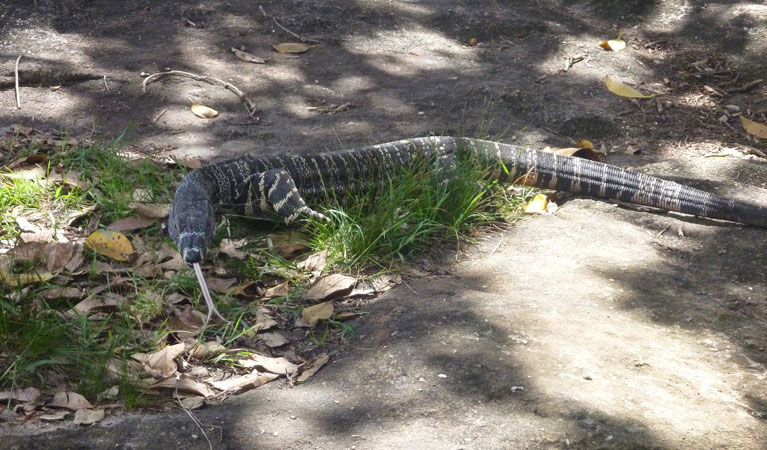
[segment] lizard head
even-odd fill
[[[168,232],[185,262],[190,265],[201,262],[204,258],[205,254],[213,239],[216,225],[214,209],[209,201],[205,199],[191,200],[181,200],[177,198],[172,204],[167,225]]]

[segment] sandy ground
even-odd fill
[[[421,1],[265,2],[260,5],[289,30],[322,44],[302,55],[275,54],[269,45],[295,40],[249,1],[186,2],[41,0],[0,4],[0,126],[14,123],[112,136],[127,127],[127,143],[135,152],[207,159],[249,151],[264,153],[347,147],[435,133],[503,136],[505,140],[549,145],[587,137],[611,154],[609,162],[766,204],[764,161],[753,155],[766,147],[747,139],[725,107],[732,104],[758,121],[767,108],[764,85],[741,92],[736,89],[767,75],[764,67],[767,6],[751,2],[534,1],[530,2]],[[489,232],[457,262],[442,266],[443,275],[422,275],[380,297],[358,325],[358,336],[307,384],[292,388],[276,383],[197,412],[203,423],[220,427],[209,433],[215,448],[320,449],[690,448],[767,449],[767,330],[765,230],[627,208],[587,199],[564,198],[556,215],[531,218],[504,232]],[[0,424],[0,448],[208,448],[208,444],[184,412],[126,414],[89,428]],[[167,67],[225,79],[242,89],[257,106],[257,120],[249,119],[239,98],[222,88],[182,78],[162,79],[141,92],[141,72],[154,73]],[[662,97],[636,104],[612,95],[601,85],[604,75],[618,76]],[[21,88],[22,109],[16,110],[13,89],[7,89],[16,55],[23,54],[21,69],[33,80]],[[189,114],[187,97],[221,111],[220,117],[206,122]],[[597,43],[624,31],[630,47],[618,54],[603,51]],[[228,49],[241,46],[268,61],[262,66],[237,60]],[[348,109],[325,114],[309,108],[348,105]],[[566,62],[584,57],[565,71]]]

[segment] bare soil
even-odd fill
[[[737,113],[767,123],[767,97],[766,76],[767,6],[764,2],[564,0],[515,1],[253,1],[39,0],[0,3],[0,126],[14,124],[114,136],[126,129],[131,150],[156,157],[211,158],[248,152],[273,153],[344,148],[430,134],[487,135],[543,147],[587,138],[610,154],[607,161],[756,202],[766,203],[764,146],[742,132]],[[767,449],[767,286],[764,230],[565,197],[555,215],[532,218],[506,231],[488,234],[440,275],[422,275],[383,295],[358,324],[358,337],[309,383],[292,389],[275,383],[198,413],[204,423],[222,428],[210,434],[215,448],[483,448],[686,448]],[[39,425],[3,426],[0,448],[209,448],[186,415],[168,411],[117,416],[93,428],[49,430]],[[167,68],[220,78],[239,87],[258,106],[255,118],[248,117],[242,102],[225,88],[183,78],[164,78],[141,89],[142,74]],[[656,99],[633,101],[611,95],[601,82],[606,74],[658,95]],[[321,45],[301,55],[275,53],[270,45],[298,41],[261,12],[260,7],[291,32]],[[221,111],[218,118],[204,121],[190,114],[188,98]],[[21,53],[21,109],[16,108],[12,85],[14,61]],[[629,47],[618,53],[604,51],[597,44],[623,33]],[[267,64],[243,63],[229,48],[245,48]]]

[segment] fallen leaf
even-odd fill
[[[239,376],[234,376],[225,380],[217,381],[210,383],[216,388],[223,391],[235,393],[238,392],[242,392],[262,385],[279,377],[279,375],[270,373],[262,373],[257,370],[253,370],[250,374]]]
[[[159,381],[148,386],[147,389],[161,389],[178,390],[178,391],[191,393],[208,397],[215,394],[208,386],[193,379],[183,374],[177,377],[170,377]]]
[[[215,117],[218,115],[218,111],[203,105],[194,103],[190,107],[191,111],[197,116],[201,118],[210,119]]]
[[[143,188],[138,188],[133,191],[131,198],[133,202],[140,202],[147,203],[152,201],[152,195],[151,191]]]
[[[767,125],[756,122],[746,118],[741,115],[740,120],[744,130],[750,134],[763,139],[767,139]]]
[[[190,352],[190,357],[199,360],[203,360],[210,356],[223,352],[226,348],[216,341],[208,341],[203,343],[198,343],[194,346]]]
[[[129,204],[130,208],[137,212],[142,216],[149,218],[161,219],[162,218],[168,217],[170,209],[170,204],[164,203],[149,203],[133,202]]]
[[[155,223],[155,219],[142,216],[129,216],[111,223],[107,227],[107,229],[120,232],[132,231],[138,229],[145,228],[154,224]]]
[[[248,295],[247,289],[257,283],[255,280],[249,280],[245,282],[231,288],[226,293],[232,296]]]
[[[322,354],[313,361],[299,376],[296,380],[297,383],[303,383],[311,377],[329,361],[329,356],[326,354]]]
[[[593,150],[594,146],[592,142],[588,140],[584,139],[578,140],[575,145],[577,146],[575,147]]]
[[[224,279],[225,278],[206,277],[207,287],[217,293],[225,293],[238,281],[234,278]]]
[[[308,248],[306,237],[299,233],[288,231],[286,232],[282,232],[270,234],[268,237],[270,248],[276,253],[285,258],[289,258],[293,254]]]
[[[202,330],[205,317],[201,312],[195,310],[191,305],[187,304],[179,307],[170,303],[170,308],[172,311],[172,315],[168,318],[167,327],[169,331],[177,334],[184,333],[191,336],[197,336]]]
[[[55,241],[54,232],[53,230],[42,230],[44,231],[32,232],[26,232],[20,233],[19,237],[23,243],[30,243],[34,242],[43,243],[50,243]]]
[[[357,282],[356,278],[340,274],[332,274],[318,280],[311,287],[302,297],[302,299],[316,301],[338,297],[350,293]]]
[[[297,372],[298,366],[288,361],[282,357],[269,357],[254,353],[249,353],[245,355],[240,355],[237,362],[244,367],[248,368],[257,367],[262,369],[267,372],[280,375],[291,375]]]
[[[317,45],[309,45],[301,43],[282,43],[275,45],[272,46],[276,51],[281,53],[296,54],[304,53],[313,48],[317,47]]]
[[[622,97],[633,98],[652,98],[656,95],[646,95],[636,89],[611,78],[609,76],[605,76],[604,82],[609,91],[617,95]]]
[[[0,400],[13,400],[21,402],[32,402],[36,400],[41,394],[40,390],[34,387],[29,387],[22,389],[17,389],[10,391],[0,391]]]
[[[260,64],[267,63],[264,59],[258,57],[248,52],[231,47],[230,49],[234,54],[238,58],[244,61],[249,62]]]
[[[236,259],[241,260],[245,259],[246,255],[245,253],[239,250],[242,247],[248,243],[246,239],[235,240],[229,239],[222,239],[219,246],[219,252],[224,254],[232,258]]]
[[[85,242],[86,246],[97,253],[118,261],[127,261],[133,252],[132,245],[125,235],[117,231],[103,230],[96,230],[88,236]]]
[[[604,155],[596,151],[592,148],[588,148],[568,147],[569,148],[550,149],[551,152],[559,155],[575,157],[586,159],[594,161],[598,161],[602,159]]]
[[[617,52],[623,50],[626,46],[626,42],[619,38],[616,39],[604,41],[599,45],[604,49],[610,51]]]
[[[549,199],[546,195],[538,193],[524,207],[524,214],[543,214],[548,212],[547,207],[548,207]]]
[[[73,423],[76,425],[90,425],[98,422],[104,419],[105,415],[105,409],[80,409],[75,412]]]
[[[322,251],[309,255],[302,264],[298,265],[301,267],[310,272],[320,271],[324,270],[325,266],[327,265],[327,261],[328,251],[323,249]]]
[[[18,274],[10,273],[0,268],[0,282],[10,287],[16,287],[25,285],[45,282],[53,278],[54,274],[47,272],[29,272]]]
[[[256,319],[255,328],[258,330],[266,330],[272,328],[278,324],[276,320],[266,311],[261,307],[256,314]]]
[[[87,316],[101,312],[113,312],[117,310],[119,305],[117,300],[120,296],[115,297],[104,294],[103,296],[99,296],[91,295],[74,306],[73,309],[80,315]]]
[[[71,188],[76,188],[80,190],[86,190],[90,185],[84,180],[79,172],[69,170],[63,173],[61,173],[54,169],[48,174],[47,181],[50,183],[55,183],[70,187]]]
[[[47,421],[54,421],[63,420],[66,416],[70,414],[70,412],[65,410],[57,410],[41,415],[40,414],[39,419]]]
[[[73,392],[60,391],[55,393],[53,399],[45,406],[53,407],[57,407],[69,409],[75,411],[93,407],[93,405],[79,393]]]
[[[143,363],[148,373],[156,377],[168,377],[174,374],[178,369],[175,359],[186,351],[186,344],[182,343],[168,346],[156,352],[148,354],[143,354],[139,353],[132,355],[133,358]]]
[[[269,288],[265,291],[263,296],[266,298],[271,298],[283,296],[288,295],[290,292],[289,282],[287,280],[275,286]]]
[[[72,287],[54,287],[56,288],[48,289],[41,294],[47,299],[71,299],[80,298],[84,295],[83,291],[78,288]]]
[[[304,326],[312,326],[321,320],[327,320],[333,315],[334,307],[332,300],[318,304],[303,309],[301,319]]]
[[[180,400],[181,406],[186,409],[191,410],[198,409],[204,405],[204,397],[200,396],[193,396],[189,397],[186,397]]]
[[[268,347],[272,348],[279,347],[290,342],[281,334],[277,332],[265,332],[263,333],[259,333],[258,336]]]

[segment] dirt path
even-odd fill
[[[767,7],[753,3],[687,2],[540,1],[507,6],[499,2],[324,2],[290,1],[261,4],[286,27],[323,45],[299,56],[271,52],[269,45],[293,40],[251,2],[39,1],[0,5],[0,75],[7,79],[17,55],[23,51],[22,69],[37,71],[37,84],[21,88],[22,110],[16,110],[12,89],[0,91],[0,126],[16,123],[48,128],[92,129],[109,136],[129,126],[128,140],[136,151],[207,158],[247,151],[268,153],[367,144],[432,133],[516,135],[521,142],[550,142],[586,138],[615,153],[609,161],[743,198],[766,202],[763,161],[743,154],[766,149],[743,136],[730,104],[760,120],[767,107],[765,86],[737,90],[767,74],[763,66]],[[767,286],[764,230],[632,210],[584,199],[568,199],[555,215],[530,219],[508,231],[490,234],[445,276],[418,278],[382,296],[359,323],[357,339],[310,383],[290,390],[275,383],[198,413],[204,423],[223,427],[220,448],[483,448],[765,448],[767,407]],[[116,448],[209,448],[185,415],[125,416],[95,427],[37,434],[38,427],[2,428],[4,448]],[[237,85],[257,103],[259,122],[248,123],[242,103],[228,91],[199,82],[172,78],[151,84],[142,96],[140,72],[155,72],[167,67],[218,77]],[[664,96],[637,104],[608,94],[600,81],[609,73]],[[630,39],[628,50],[613,55],[596,45],[621,29]],[[221,111],[218,119],[204,122],[187,111],[187,97]],[[228,48],[244,46],[268,64],[249,64],[236,59]],[[308,108],[347,104],[348,110],[324,114]],[[97,75],[97,79],[78,81],[77,74]],[[564,73],[565,62],[583,58]],[[642,155],[625,155],[628,145]]]

